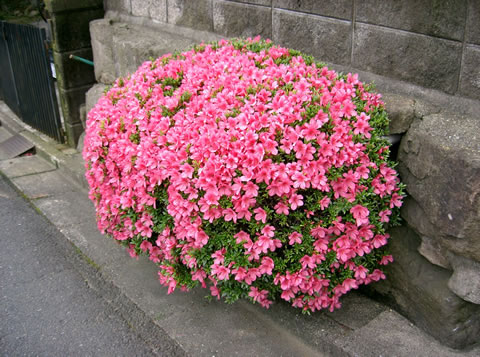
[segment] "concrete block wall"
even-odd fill
[[[65,0],[46,0],[46,4],[50,17],[49,21],[52,31],[53,54],[56,70],[57,82],[60,98],[60,103],[63,116],[68,145],[75,147],[83,129],[82,119],[79,108],[85,103],[85,93],[95,82],[93,67],[81,62],[70,59],[70,55],[75,55],[89,60],[93,59],[89,29],[89,22],[95,19],[103,17],[104,13],[102,0],[87,0],[83,1]]]
[[[161,22],[211,32],[227,37],[260,35],[272,39],[275,43],[300,50],[313,55],[318,59],[329,64],[345,66],[354,70],[366,71],[448,93],[480,100],[480,16],[480,2],[475,0],[438,1],[434,0],[288,0],[105,0],[105,10],[148,19],[153,22]]]

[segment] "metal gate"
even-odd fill
[[[64,139],[55,90],[46,43],[46,34],[44,29],[28,25],[21,25],[4,22],[0,22],[0,94],[6,103],[23,121],[36,129],[62,143]]]

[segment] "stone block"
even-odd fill
[[[394,257],[395,261],[384,269],[388,280],[373,284],[370,286],[386,298],[389,303],[419,327],[450,347],[461,349],[477,343],[480,335],[480,306],[464,301],[453,293],[447,286],[451,273],[450,271],[431,264],[417,252],[420,238],[413,230],[405,226],[390,230],[391,237],[388,247]]]
[[[351,56],[351,23],[347,21],[331,19],[284,10],[273,10],[273,38],[274,42],[284,46],[298,50],[314,56],[317,60],[342,65],[349,65]]]
[[[480,261],[480,240],[478,234],[480,230],[480,125],[477,118],[445,114],[432,114],[415,120],[402,140],[399,150],[399,170],[402,180],[407,186],[408,195],[417,203],[410,203],[401,211],[408,224],[422,235],[436,240],[438,244],[457,254]]]
[[[415,83],[426,87],[438,89],[453,94],[457,88],[458,78],[462,52],[462,44],[458,42],[393,30],[382,27],[356,23],[354,43],[353,66],[359,69],[390,77]]]
[[[40,173],[56,170],[56,166],[42,158],[37,155],[33,155],[31,156],[26,156],[5,160],[0,160],[0,171],[10,179],[17,177],[27,176]]]
[[[448,258],[448,250],[445,248],[436,240],[427,236],[421,236],[421,243],[417,251],[423,256],[431,263],[439,266],[443,268],[451,270],[452,268]]]
[[[89,89],[86,93],[86,105],[85,109],[87,114],[95,105],[103,94],[107,86],[103,84],[99,83],[101,84],[96,84]]]
[[[104,7],[105,11],[113,11],[121,13],[130,14],[131,12],[131,0],[104,0]]]
[[[168,22],[177,25],[193,28],[198,30],[213,31],[212,8],[212,0],[198,0],[194,1],[182,0],[170,0],[168,3]]]
[[[113,27],[107,19],[100,19],[99,20],[95,20],[90,23],[91,44],[93,53],[95,78],[99,82],[107,84],[113,83],[116,78],[115,67],[115,63],[113,55]]]
[[[353,0],[326,0],[322,1],[312,0],[273,0],[273,8],[294,10],[304,12],[341,19],[352,20],[353,10]]]
[[[86,86],[67,90],[61,88],[59,89],[61,106],[63,114],[65,124],[75,125],[76,124],[81,124],[80,112],[79,110],[81,105],[85,103],[85,94],[90,87],[90,85]]]
[[[449,259],[454,270],[453,274],[450,278],[448,284],[449,288],[458,296],[467,301],[480,305],[480,262],[453,254],[449,254]]]
[[[460,89],[459,87],[460,94],[476,99],[480,99],[480,65],[479,67],[480,59],[480,46],[466,46],[464,50],[464,56],[461,73],[460,80]]]
[[[467,0],[451,1],[446,1],[428,0],[424,1],[410,0],[403,1],[389,0],[363,0],[356,3],[356,21],[385,26],[398,29],[456,40],[463,41],[465,22],[467,7]]]
[[[466,30],[466,34],[465,39],[467,43],[475,44],[480,45],[480,2],[473,0],[469,0],[468,3],[467,17]]]
[[[83,48],[90,47],[90,40],[89,25],[90,21],[103,17],[104,13],[103,9],[86,9],[88,10],[80,11],[59,13],[52,17],[51,22],[53,45],[55,51],[59,52],[70,51]]]
[[[125,76],[136,71],[141,64],[151,58],[156,58],[168,53],[174,52],[177,50],[184,50],[196,43],[193,39],[178,35],[158,31],[145,27],[131,24],[121,23],[115,23],[113,26],[113,37],[111,42],[113,55],[116,60],[115,65],[115,71],[116,77]]]
[[[83,151],[84,146],[85,132],[86,131],[83,131],[80,136],[78,140],[77,147],[76,145],[76,150],[80,153],[84,152]],[[88,188],[88,183],[87,186]]]
[[[64,89],[68,89],[93,83],[95,82],[94,69],[92,66],[79,61],[74,60],[69,57],[71,55],[75,55],[89,60],[93,60],[93,57],[91,48],[85,48],[80,50],[64,52],[60,53],[55,51],[53,53],[56,70],[56,76],[58,85]]]
[[[151,4],[151,0],[131,0],[131,12],[133,16],[136,16],[149,17],[149,8]]]
[[[67,141],[68,145],[74,148],[77,146],[79,138],[83,132],[84,130],[83,125],[80,123],[72,124],[66,123],[65,126],[65,132],[67,137]]]
[[[149,14],[150,18],[156,21],[158,21],[166,23],[167,21],[167,0],[151,0],[151,1],[149,9]]]
[[[271,9],[266,7],[237,3],[221,1],[216,0],[213,5],[213,20],[214,32],[229,37],[254,37],[258,35],[265,39],[272,38],[272,16]]]
[[[415,102],[412,98],[405,96],[391,93],[383,94],[383,99],[388,116],[390,120],[389,131],[390,134],[402,134],[406,132],[409,128],[411,124],[415,117]]]
[[[79,114],[81,122],[81,123],[84,129],[86,126],[86,117],[87,111],[86,113],[86,108],[85,104],[82,104],[79,109]]]
[[[12,180],[17,187],[30,199],[36,199],[48,197],[58,194],[62,194],[66,192],[70,192],[75,190],[74,185],[72,188],[71,182],[66,180],[63,176],[59,175],[57,170],[53,171],[50,171],[33,175],[29,175],[16,178]]]
[[[46,8],[49,13],[56,13],[66,11],[92,8],[103,9],[103,0],[85,0],[79,1],[57,0],[45,0],[45,4]]]
[[[131,0],[131,5],[132,15],[136,16],[147,17],[151,18],[157,21],[163,22],[167,22],[167,0]]]

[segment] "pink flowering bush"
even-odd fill
[[[389,123],[379,95],[373,93],[352,74],[340,75],[296,51],[278,47],[257,38],[247,40],[221,41],[217,44],[198,46],[190,51],[146,62],[130,77],[118,79],[88,115],[84,153],[91,198],[96,206],[99,228],[126,246],[131,255],[145,254],[159,266],[159,280],[171,292],[177,287],[187,290],[199,285],[209,287],[212,295],[232,302],[240,298],[248,298],[268,308],[274,299],[283,299],[307,312],[340,307],[340,297],[352,289],[385,278],[380,268],[393,260],[382,247],[387,244],[386,224],[397,224],[403,191],[392,163],[388,161],[389,148],[384,138]]]

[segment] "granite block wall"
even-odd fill
[[[94,72],[92,67],[84,63],[72,60],[70,56],[75,55],[91,61],[93,57],[89,30],[89,24],[92,20],[103,17],[104,13],[102,0],[87,0],[83,1],[61,0],[45,0],[50,17],[49,21],[52,32],[53,54],[57,77],[57,81],[61,108],[63,116],[67,141],[70,146],[75,147],[83,130],[82,118],[80,108],[85,102],[85,93],[95,82]]]
[[[440,1],[436,0],[415,1],[411,0],[235,0],[105,0],[105,10],[127,15],[146,18],[153,22],[161,22],[204,31],[210,31],[225,37],[248,36],[260,35],[273,40],[278,44],[298,49],[313,55],[326,63],[346,66],[355,70],[366,71],[449,93],[480,100],[480,67],[478,63],[480,47],[480,2],[475,0]]]

